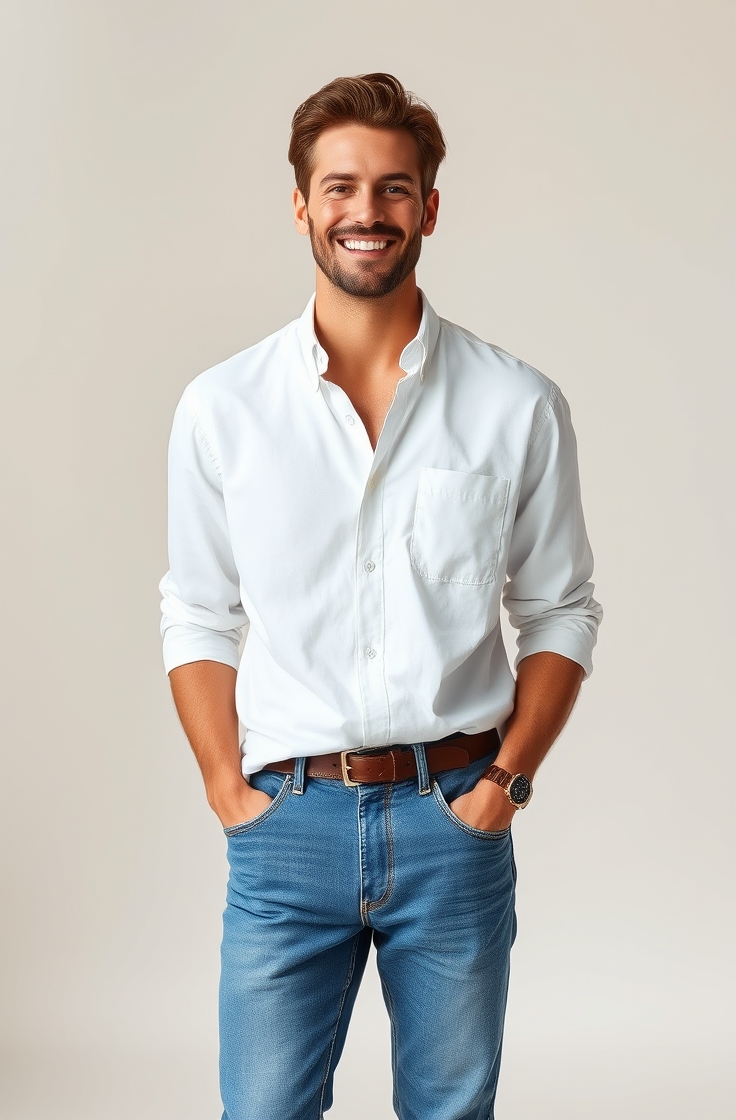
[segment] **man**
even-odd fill
[[[600,613],[589,582],[592,566],[580,505],[575,446],[567,405],[556,387],[533,369],[438,317],[415,284],[422,239],[434,232],[439,200],[434,183],[445,145],[435,114],[388,74],[334,80],[307,100],[294,115],[289,157],[295,168],[294,212],[298,231],[310,237],[316,264],[316,295],[298,321],[197,378],[185,391],[175,417],[170,456],[170,570],[162,582],[165,656],[177,709],[202,771],[209,801],[227,833],[230,873],[222,950],[221,1067],[224,1120],[319,1120],[332,1101],[332,1079],[371,941],[374,945],[392,1029],[395,1108],[402,1120],[488,1120],[494,1112],[511,946],[515,931],[511,819],[530,799],[532,777],[570,713],[590,660]],[[516,682],[507,664],[499,623],[501,591],[520,644]],[[238,643],[250,623],[241,659]]]

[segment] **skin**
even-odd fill
[[[325,376],[344,390],[364,424],[374,448],[403,372],[398,365],[402,350],[416,335],[422,314],[416,281],[415,268],[423,238],[434,232],[440,199],[435,189],[423,200],[416,142],[408,132],[350,124],[327,129],[317,140],[307,200],[297,188],[293,197],[295,225],[299,233],[310,238],[316,263],[315,330],[330,360]],[[272,799],[250,786],[241,773],[238,720],[235,705],[235,670],[218,662],[201,661],[177,667],[169,675],[176,708],[202,772],[209,803],[225,828],[244,822],[264,811]],[[511,772],[533,776],[570,715],[584,675],[579,664],[557,654],[541,651],[522,660],[518,669],[514,707],[496,764]],[[506,828],[516,811],[500,787],[484,779],[449,806],[467,824],[488,831]],[[366,242],[386,241],[385,247],[366,251],[350,249],[343,243],[352,238]]]
[[[415,243],[415,265],[422,238],[433,234],[440,197],[434,189],[424,202],[421,195],[419,157],[413,136],[402,130],[378,130],[356,124],[328,129],[318,137],[307,202],[297,188],[293,196],[295,222],[298,233],[310,237],[318,264],[316,275],[315,330],[330,359],[325,377],[343,388],[363,422],[374,448],[399,379],[404,376],[398,364],[402,350],[416,335],[422,315],[414,267],[393,290],[380,296],[382,279],[394,271]],[[342,242],[352,233],[361,240],[387,239],[386,249],[366,252],[348,250]],[[347,285],[364,294],[358,295],[344,291],[320,264],[344,277]]]

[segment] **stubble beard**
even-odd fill
[[[311,246],[316,264],[331,283],[345,293],[353,297],[373,299],[383,297],[394,291],[414,270],[421,254],[422,240],[421,228],[417,227],[391,266],[387,267],[379,261],[365,262],[353,270],[346,268],[339,259],[339,247],[329,233],[324,236],[317,234],[312,219],[308,217]],[[354,236],[378,238],[382,231],[362,230]]]

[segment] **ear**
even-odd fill
[[[434,231],[436,223],[439,206],[439,191],[435,188],[430,193],[425,203],[421,231],[424,236],[430,236]]]
[[[309,229],[307,205],[299,188],[294,188],[293,195],[294,218],[296,228],[299,234],[304,235],[309,235]]]

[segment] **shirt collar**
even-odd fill
[[[433,353],[439,333],[439,319],[424,293],[420,289],[420,295],[422,302],[422,314],[417,334],[403,349],[399,359],[400,367],[408,377],[419,373],[420,384],[424,380],[427,364]],[[315,390],[319,389],[320,379],[328,368],[328,355],[317,339],[314,327],[314,307],[316,295],[312,295],[303,313],[297,321],[297,332],[308,375]]]

